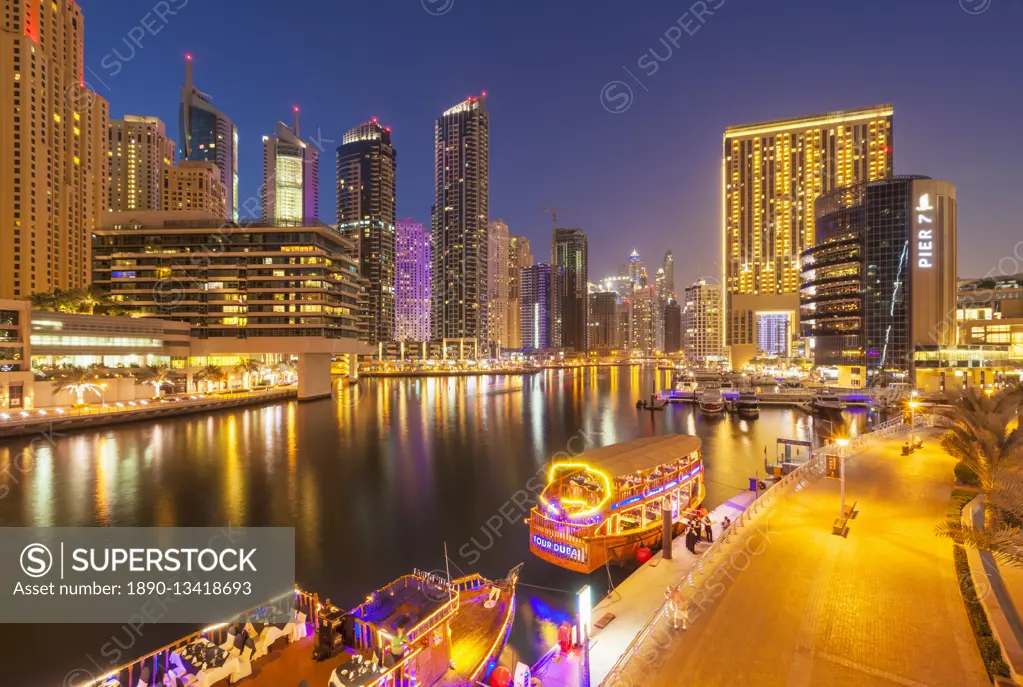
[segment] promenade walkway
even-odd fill
[[[831,526],[839,508],[839,482],[821,478],[771,510],[767,519],[754,525],[762,530],[762,541],[745,549],[749,555],[735,557],[721,593],[709,595],[689,629],[665,643],[662,656],[648,658],[649,672],[642,681],[651,687],[697,684],[707,687],[741,684],[795,687],[860,686],[989,685],[955,580],[951,543],[934,536],[934,526],[945,518],[954,462],[937,448],[938,431],[924,431],[925,448],[908,457],[899,455],[903,437],[875,442],[846,462],[847,502],[857,501],[857,513],[846,539],[831,534]]]

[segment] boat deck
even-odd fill
[[[455,667],[435,683],[435,687],[460,687],[466,684],[471,673],[488,658],[496,644],[504,641],[503,633],[505,618],[512,612],[513,596],[504,591],[494,608],[488,609],[483,606],[489,595],[489,587],[477,590],[461,592],[459,610],[451,621],[451,657]],[[252,674],[236,683],[248,687],[291,687],[305,680],[310,687],[327,687],[334,669],[347,659],[341,654],[322,662],[313,662],[312,657],[314,639],[312,635],[291,644],[278,643],[267,656],[252,663]]]
[[[326,687],[334,670],[345,658],[340,655],[322,662],[313,662],[312,657],[315,636],[309,636],[294,643],[288,644],[282,649],[275,648],[267,655],[252,664],[252,674],[237,683],[250,687],[288,687],[299,684],[304,679],[310,687]]]
[[[436,683],[436,687],[452,687],[465,685],[469,677],[481,663],[487,659],[497,643],[504,642],[503,627],[506,616],[513,611],[508,606],[513,603],[513,596],[504,590],[494,608],[488,609],[483,606],[489,594],[488,587],[478,590],[461,592],[459,610],[451,622],[451,658],[455,668]]]

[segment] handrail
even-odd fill
[[[152,659],[157,660],[161,654],[166,654],[163,661],[164,666],[168,666],[169,652],[191,643],[203,636],[209,634],[215,636],[217,645],[221,643],[220,633],[226,633],[226,629],[236,623],[220,623],[189,634],[163,646],[139,658],[115,668],[106,674],[89,682],[77,686],[80,687],[100,687],[113,678],[119,678],[124,671],[128,671],[128,681],[124,684],[134,684],[135,670],[137,666],[140,672],[145,663]],[[293,594],[296,599],[305,600],[309,605],[311,611],[317,597],[302,590],[296,586],[294,590],[269,601],[244,611],[237,615],[242,616],[270,605]],[[307,618],[313,618],[312,613],[306,613]],[[302,607],[296,602],[294,610]]]
[[[798,489],[820,476],[824,468],[825,456],[836,452],[840,448],[835,444],[830,443],[816,449],[808,460],[789,473],[753,501],[726,529],[719,533],[709,548],[702,553],[687,575],[673,588],[680,592],[686,585],[695,590],[693,582],[694,573],[702,575],[704,560],[711,560],[729,538],[747,522],[753,519],[752,514],[775,500],[776,496],[799,483]],[[663,617],[668,617],[669,604],[666,599],[651,615],[604,678],[602,685],[616,684],[614,678],[627,669],[629,663],[639,651],[639,646],[649,635],[658,621]],[[847,450],[859,448],[876,439],[885,439],[910,427],[902,421],[901,416],[877,425],[871,432],[856,436],[845,449]],[[914,427],[933,426],[933,416],[917,414]]]

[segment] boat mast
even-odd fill
[[[444,543],[444,552],[446,573],[449,584],[451,580],[450,570],[446,540]]]

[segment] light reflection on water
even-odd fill
[[[175,418],[159,423],[141,423],[59,437],[54,448],[40,441],[32,458],[14,461],[28,440],[0,444],[0,483],[10,490],[0,501],[0,524],[10,526],[224,526],[295,526],[297,582],[345,607],[355,605],[370,591],[412,569],[444,569],[443,548],[447,542],[453,574],[476,572],[497,577],[524,561],[523,582],[565,591],[560,594],[524,586],[512,644],[526,658],[534,655],[537,637],[551,638],[571,593],[588,582],[600,596],[607,587],[607,572],[599,571],[588,578],[561,570],[530,556],[523,512],[503,521],[496,534],[486,524],[554,453],[578,447],[580,431],[599,445],[670,432],[697,434],[704,440],[708,506],[716,505],[746,486],[756,471],[762,475],[765,450],[773,459],[775,439],[812,437],[815,420],[795,408],[764,408],[757,420],[728,416],[709,418],[688,404],[653,413],[636,410],[635,401],[668,384],[668,374],[636,366],[546,371],[528,378],[511,377],[363,380],[357,388],[341,388],[336,399],[240,409],[214,415]],[[861,411],[842,415],[849,431],[860,431],[873,416]],[[19,633],[12,642],[30,642],[33,633]],[[553,624],[539,623],[549,613]],[[17,649],[31,652],[31,643]]]

